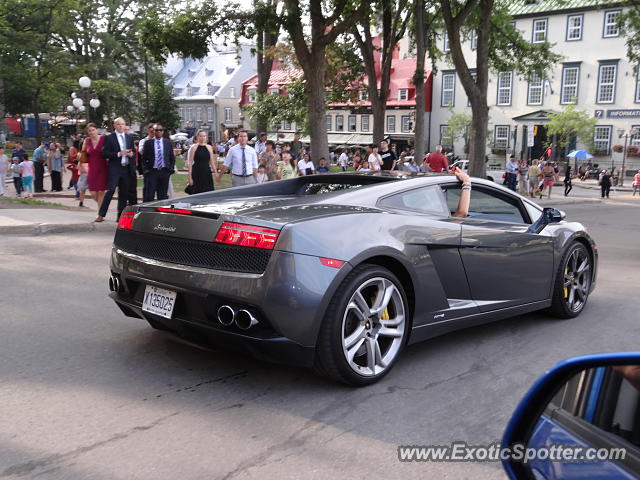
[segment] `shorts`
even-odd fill
[[[23,190],[28,190],[33,189],[33,176],[23,176],[22,178],[22,182]]]
[[[553,186],[555,184],[555,180],[544,180],[543,183],[544,186]]]
[[[88,174],[84,173],[79,176],[79,178],[77,182],[77,188],[79,191],[83,191],[88,189]]]

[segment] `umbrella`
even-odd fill
[[[583,150],[575,150],[566,155],[568,156],[566,157],[570,157],[578,159],[588,159],[593,158],[593,155],[589,154],[587,151]]]
[[[171,136],[171,140],[187,140],[189,136],[188,135],[187,133],[181,132],[177,132],[177,133]]]

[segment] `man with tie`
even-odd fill
[[[98,216],[95,221],[102,222],[106,216],[112,198],[115,192],[118,187],[118,198],[117,217],[119,218],[122,211],[127,206],[127,202],[130,183],[135,175],[135,154],[133,142],[133,137],[125,133],[126,123],[123,118],[119,117],[114,120],[114,132],[106,136],[105,139],[102,153],[108,163],[108,187],[99,210]]]
[[[170,140],[164,136],[164,129],[161,124],[157,123],[153,125],[154,133],[154,137],[145,141],[142,154],[142,164],[144,179],[144,202],[152,201],[155,199],[162,200],[168,198],[168,190],[170,175],[174,173],[175,158],[172,146]]]
[[[247,145],[248,135],[246,130],[240,130],[237,135],[237,144],[230,148],[225,158],[224,163],[217,176],[218,183],[223,175],[226,171],[230,170],[232,175],[232,187],[252,184],[256,183],[256,179],[258,167],[258,160],[256,152],[253,147]]]

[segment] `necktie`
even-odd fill
[[[123,134],[118,134],[119,140],[121,147],[121,149],[126,149],[126,144],[125,139]],[[128,164],[128,157],[124,156],[121,159],[121,163],[124,167],[125,166]]]
[[[246,154],[245,156],[245,147],[242,147],[242,175],[245,176],[247,175]]]
[[[155,143],[156,160],[155,161],[154,168],[163,168],[163,163],[161,144],[161,140],[156,140]]]

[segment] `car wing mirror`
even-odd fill
[[[640,352],[628,353],[602,354],[573,358],[562,362],[545,373],[533,386],[518,405],[505,431],[501,446],[501,457],[504,469],[511,479],[561,479],[565,480],[590,478],[607,479],[631,479],[640,476]]]
[[[566,213],[558,209],[550,207],[544,207],[542,214],[527,230],[528,233],[539,233],[549,224],[554,223],[558,223],[566,218]]]

